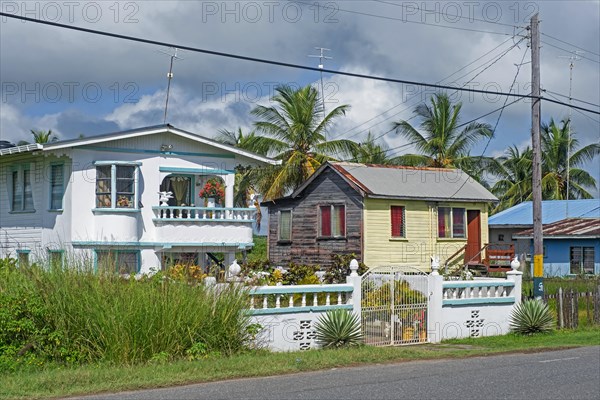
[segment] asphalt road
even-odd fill
[[[108,399],[136,400],[141,399],[157,400],[163,399],[324,399],[362,400],[367,399],[462,399],[600,399],[600,346],[527,354],[514,354],[451,360],[432,360],[336,369],[314,372],[263,378],[242,379],[169,388],[84,397],[85,400]]]

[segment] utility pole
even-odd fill
[[[322,105],[323,117],[324,119],[326,115],[325,110],[324,89],[323,80],[323,73],[322,71],[324,67],[324,63],[323,60],[328,59],[332,59],[332,57],[326,56],[324,55],[324,51],[330,51],[330,49],[319,47],[315,47],[315,49],[320,50],[320,54],[318,55],[308,55],[308,57],[317,58],[319,58],[319,63],[318,67],[320,70],[320,83],[321,89]],[[327,136],[325,139],[327,140]],[[327,135],[327,133],[324,134]]]
[[[532,143],[533,159],[532,180],[533,214],[533,239],[534,243],[533,266],[533,270],[534,298],[541,299],[544,293],[543,280],[543,241],[542,208],[541,173],[541,146],[540,131],[541,119],[540,80],[540,39],[538,14],[536,13],[531,19],[530,27],[531,41],[531,53],[532,67],[531,71],[532,85]]]

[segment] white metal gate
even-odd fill
[[[362,278],[361,320],[362,330],[366,344],[380,346],[420,343],[427,342],[427,319],[429,290],[428,285],[428,275],[418,269],[410,267],[379,267],[369,270]]]

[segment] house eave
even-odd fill
[[[491,203],[495,200],[485,199],[476,199],[446,198],[425,197],[413,196],[395,196],[385,195],[367,194],[366,197],[375,199],[398,200],[426,201],[432,202],[443,203],[453,202],[470,203]]]
[[[29,153],[39,150],[44,150],[44,145],[37,143],[32,144],[24,145],[0,149],[0,156],[12,155],[16,154]]]

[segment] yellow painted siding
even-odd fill
[[[364,210],[364,262],[369,267],[392,265],[413,266],[426,271],[430,269],[430,256],[435,255],[439,256],[442,266],[446,259],[466,244],[467,239],[437,239],[437,203],[421,201],[406,201],[366,198]],[[457,207],[480,211],[481,219],[481,241],[482,245],[488,242],[488,222],[487,209],[485,203],[461,203],[445,202],[438,205],[445,207]],[[405,206],[405,237],[401,239],[391,238],[391,206]]]

